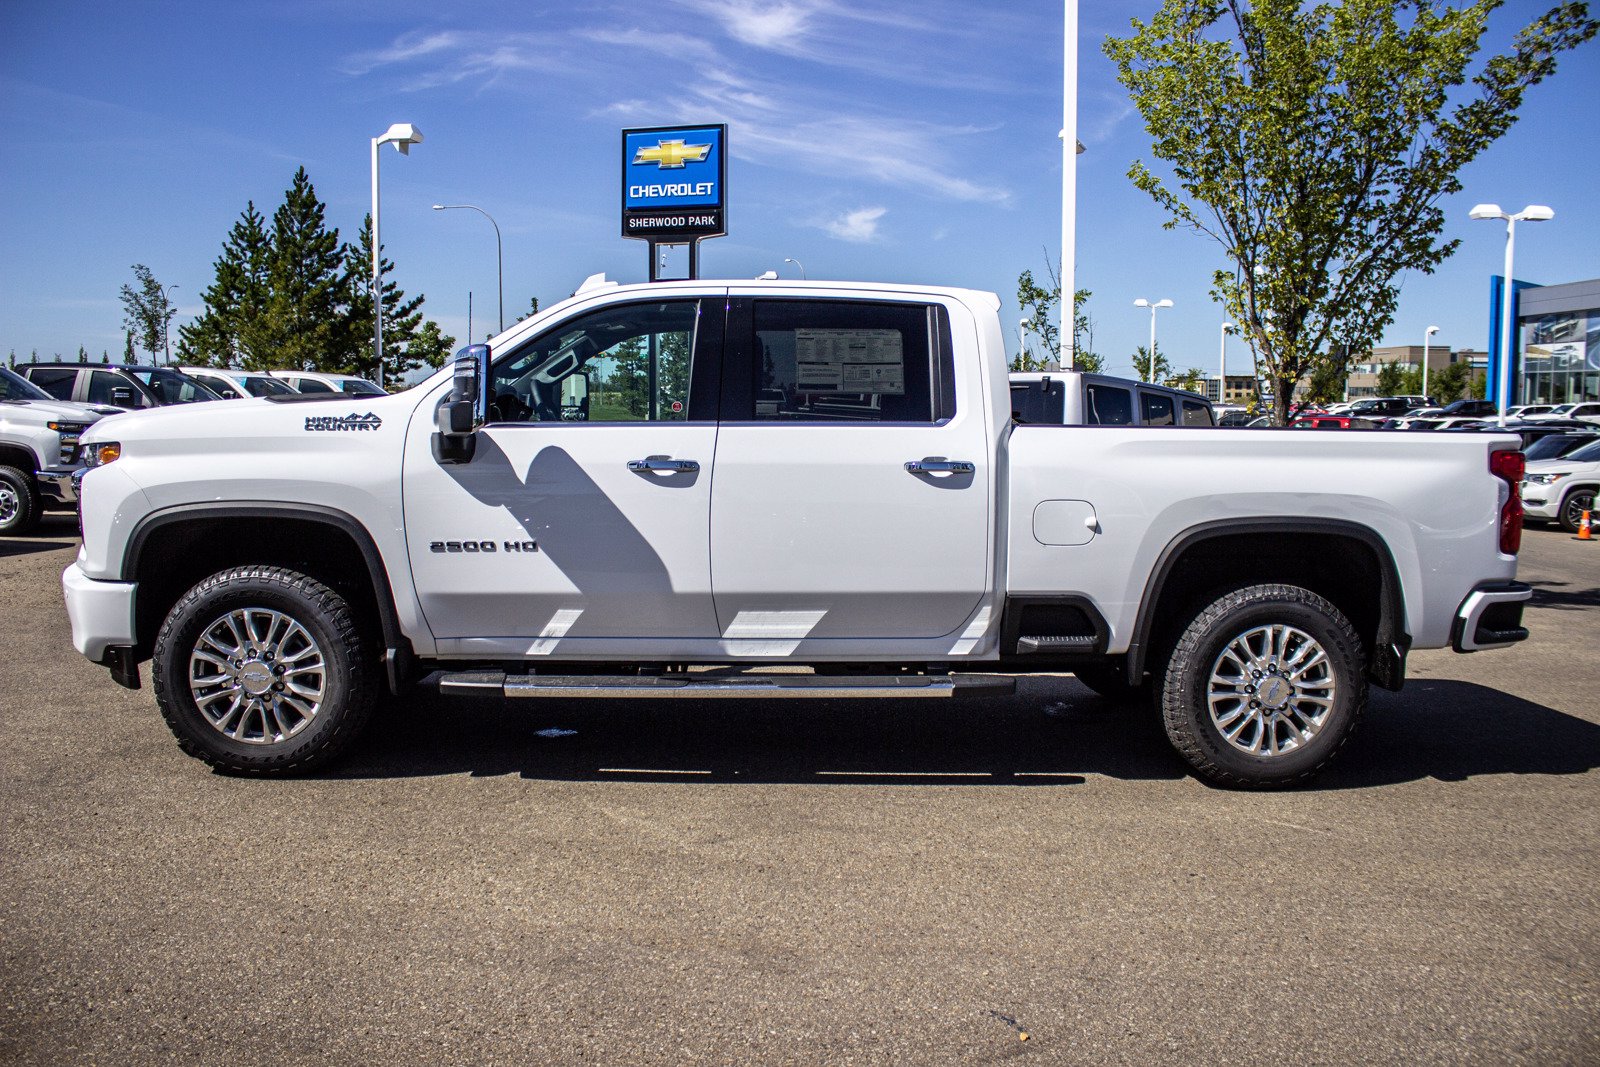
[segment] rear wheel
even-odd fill
[[[154,647],[153,680],[158,706],[184,751],[222,770],[244,774],[303,773],[329,763],[349,745],[369,717],[376,695],[376,681],[363,636],[348,603],[336,592],[310,577],[277,567],[247,566],[224,571],[203,580],[178,601],[163,624]]]
[[[1562,528],[1571,533],[1577,533],[1580,528],[1583,514],[1586,510],[1591,516],[1591,528],[1595,520],[1596,490],[1591,487],[1581,487],[1566,494],[1559,512],[1559,522]]]
[[[33,478],[29,472],[10,466],[0,466],[0,536],[25,534],[37,525],[40,515],[40,500]]]
[[[1258,585],[1227,593],[1200,612],[1180,635],[1160,680],[1160,704],[1169,740],[1199,776],[1219,784],[1245,788],[1280,786],[1306,780],[1328,764],[1348,739],[1366,705],[1367,687],[1360,636],[1335,605],[1306,589],[1284,585]]]

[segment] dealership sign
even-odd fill
[[[688,242],[726,234],[726,125],[709,125],[622,130],[622,236],[663,244]]]

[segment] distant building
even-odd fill
[[[1513,293],[1516,327],[1509,403],[1563,403],[1600,400],[1600,279],[1548,286],[1515,284]],[[1499,336],[1491,338],[1491,353],[1498,354]]]

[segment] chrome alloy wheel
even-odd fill
[[[195,704],[208,723],[229,739],[246,744],[274,744],[295,736],[314,720],[322,706],[327,678],[324,652],[304,626],[282,612],[260,607],[234,609],[211,623],[199,637],[189,659],[188,683]]]
[[[1254,627],[1229,640],[1212,665],[1207,689],[1210,720],[1224,739],[1234,748],[1254,756],[1277,757],[1300,749],[1320,731],[1334,707],[1336,688],[1331,662],[1324,648],[1306,632],[1290,626],[1273,624]]]
[[[21,498],[14,487],[4,481],[0,481],[0,527],[16,519],[22,505]]]

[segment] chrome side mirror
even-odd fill
[[[453,362],[453,378],[451,391],[436,410],[436,432],[433,437],[433,449],[436,460],[441,463],[465,463],[471,460],[475,451],[476,433],[487,421],[491,353],[488,345],[479,344],[465,347],[458,352]]]

